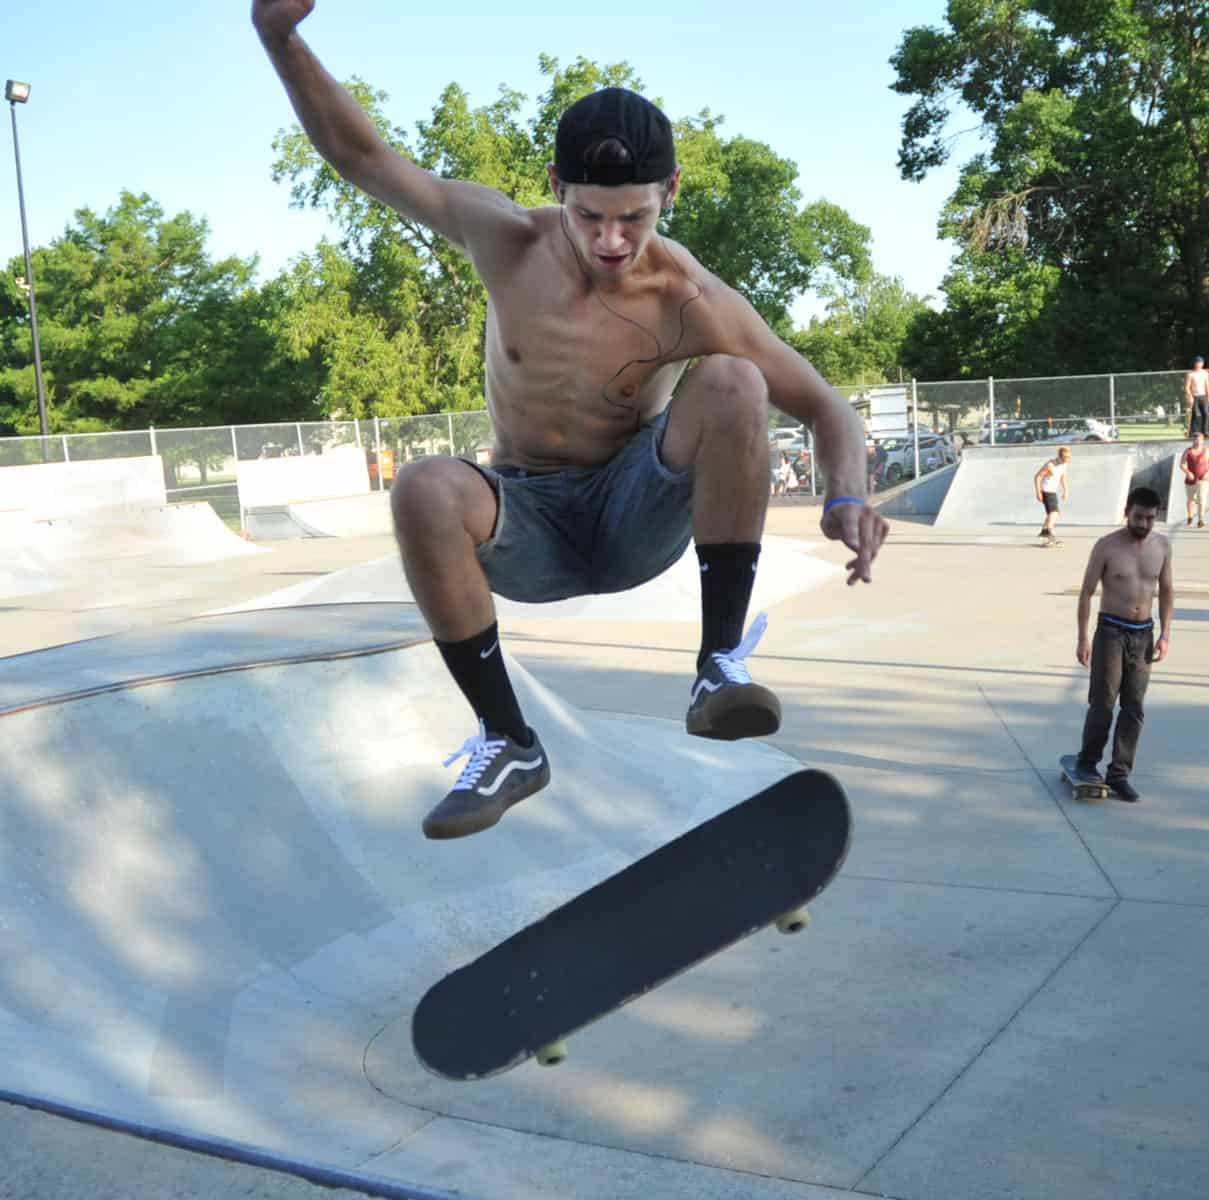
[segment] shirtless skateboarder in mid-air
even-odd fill
[[[1135,488],[1127,499],[1125,527],[1098,540],[1091,551],[1079,597],[1077,658],[1082,667],[1090,666],[1089,707],[1084,726],[1081,748],[1071,778],[1076,783],[1093,784],[1100,781],[1097,768],[1112,729],[1114,710],[1120,700],[1110,762],[1104,782],[1122,800],[1136,802],[1140,796],[1128,778],[1133,769],[1144,718],[1143,704],[1153,662],[1161,662],[1167,656],[1174,605],[1172,550],[1168,537],[1153,530],[1161,499],[1151,488]],[[1102,589],[1098,622],[1093,641],[1088,638],[1091,600],[1098,586]],[[1156,584],[1159,597],[1160,636],[1155,641],[1152,612]]]
[[[803,358],[773,334],[749,303],[655,228],[681,184],[670,124],[662,112],[634,92],[610,87],[572,105],[561,117],[548,179],[557,205],[525,210],[493,188],[433,176],[387,145],[349,94],[328,74],[296,31],[315,0],[253,0],[253,22],[306,133],[324,159],[347,180],[406,216],[438,232],[467,254],[487,289],[486,394],[495,440],[490,469],[451,457],[429,457],[403,468],[392,489],[392,512],[406,576],[447,667],[479,718],[479,730],[452,759],[469,757],[456,785],[423,822],[428,837],[457,837],[483,830],[550,779],[545,749],[523,718],[500,652],[492,593],[530,603],[633,588],[669,568],[695,538],[702,577],[702,638],[686,721],[689,733],[723,739],[766,735],[779,728],[780,706],[773,692],[753,682],[745,663],[764,627],[759,618],[743,636],[768,499],[768,402],[811,426],[828,484],[821,529],[853,550],[847,582],[867,581],[888,525],[866,504],[864,429],[856,413]]]

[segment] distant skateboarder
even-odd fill
[[[1188,415],[1188,436],[1191,437],[1198,432],[1209,435],[1209,372],[1205,367],[1205,358],[1197,354],[1193,361],[1192,369],[1185,374],[1184,391]]]
[[[1206,435],[1200,431],[1193,435],[1193,445],[1184,451],[1179,465],[1184,474],[1187,498],[1187,525],[1192,527],[1194,507],[1196,510],[1198,528],[1204,528],[1206,503],[1209,496],[1209,449],[1206,445]]]
[[[1035,474],[1034,481],[1036,498],[1044,507],[1045,514],[1040,536],[1044,542],[1052,542],[1055,536],[1053,531],[1060,514],[1059,495],[1062,503],[1066,503],[1069,497],[1068,476],[1068,467],[1072,456],[1070,448],[1064,446],[1059,449],[1057,457],[1046,462]]]
[[[1172,552],[1168,537],[1152,531],[1161,500],[1151,488],[1136,488],[1128,495],[1125,527],[1098,540],[1091,551],[1079,597],[1077,658],[1082,667],[1090,666],[1089,704],[1075,774],[1078,783],[1099,783],[1098,764],[1106,746],[1118,698],[1121,703],[1114,734],[1111,759],[1104,781],[1121,800],[1138,801],[1139,794],[1130,781],[1144,719],[1143,704],[1153,662],[1160,662],[1167,656],[1174,603]],[[1098,587],[1102,588],[1099,616],[1094,638],[1089,642],[1088,631],[1092,597]],[[1160,636],[1155,641],[1152,608],[1156,583],[1159,591]]]

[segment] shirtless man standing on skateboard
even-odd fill
[[[390,207],[439,233],[466,253],[487,289],[486,398],[495,437],[491,469],[450,457],[430,457],[404,467],[392,489],[392,514],[407,580],[449,670],[479,719],[479,731],[450,760],[469,758],[453,789],[423,822],[428,837],[459,837],[484,829],[547,782],[551,771],[542,745],[521,714],[500,650],[492,593],[530,603],[633,588],[669,568],[695,539],[702,580],[702,638],[686,721],[689,733],[723,739],[768,735],[780,726],[776,695],[752,680],[745,662],[764,628],[760,620],[743,636],[768,499],[768,402],[812,427],[827,483],[821,529],[851,549],[848,583],[867,582],[888,525],[866,502],[866,461],[861,418],[800,355],[775,336],[748,302],[655,228],[681,184],[670,124],[662,112],[634,92],[610,87],[578,101],[561,116],[548,175],[555,205],[526,210],[493,188],[431,175],[387,144],[349,94],[328,74],[296,31],[315,0],[253,0],[253,22],[306,133],[325,160],[347,180]]]
[[[1084,668],[1090,664],[1089,708],[1073,779],[1081,784],[1100,782],[1097,766],[1106,746],[1118,697],[1120,702],[1110,762],[1104,782],[1119,799],[1135,802],[1140,795],[1129,781],[1144,720],[1143,705],[1152,663],[1164,660],[1168,651],[1174,604],[1172,552],[1168,537],[1152,531],[1161,500],[1152,489],[1139,487],[1130,492],[1126,507],[1126,527],[1098,540],[1091,551],[1079,597],[1077,659]],[[1089,642],[1088,631],[1092,597],[1098,587],[1103,588],[1095,637]],[[1159,595],[1160,634],[1156,642],[1152,612],[1156,584]]]

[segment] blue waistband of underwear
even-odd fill
[[[1099,613],[1099,620],[1117,627],[1133,631],[1145,631],[1153,628],[1154,623],[1152,619],[1140,623],[1128,621],[1105,613]]]

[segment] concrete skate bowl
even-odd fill
[[[553,1073],[527,1067],[479,1088],[437,1081],[418,1067],[401,1032],[422,992],[440,976],[672,836],[784,774],[795,763],[769,747],[700,743],[669,721],[615,717],[577,709],[510,662],[518,696],[552,756],[555,781],[486,834],[454,844],[427,843],[418,832],[422,816],[453,779],[441,762],[472,730],[472,721],[413,608],[395,603],[315,606],[220,615],[0,659],[0,991],[0,1087],[4,1099],[187,1147],[393,1196],[441,1196],[422,1183],[454,1139],[507,1130],[628,1144],[626,1072],[657,1059],[670,1034],[662,1019],[710,1023],[710,1010],[664,1004],[656,1021],[602,1021],[573,1064]]]

